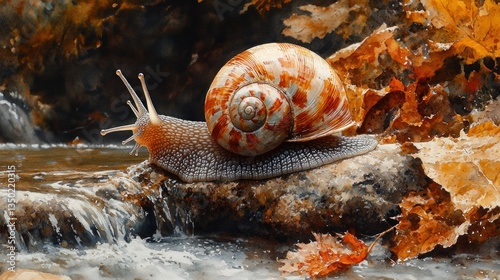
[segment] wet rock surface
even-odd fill
[[[143,219],[143,211],[141,207],[112,195],[112,193],[117,193],[117,189],[109,189],[105,186],[95,189],[57,182],[46,186],[23,189],[16,192],[17,201],[14,213],[14,220],[10,218],[6,201],[0,201],[0,209],[5,209],[0,219],[1,226],[0,235],[5,242],[9,236],[16,236],[15,244],[18,251],[35,251],[42,250],[46,244],[52,244],[59,245],[65,248],[73,248],[91,246],[101,243],[113,243],[119,240],[130,240],[131,234],[142,236],[140,230],[148,219]],[[127,184],[131,189],[135,185],[128,183],[124,176],[118,186]],[[9,221],[15,225],[16,235],[9,232],[13,229],[7,226]]]
[[[0,142],[11,142],[34,143],[40,142],[36,134],[40,132],[38,128],[33,124],[27,112],[23,108],[12,101],[6,100],[4,94],[0,92],[0,126],[2,129],[2,133],[0,133]]]
[[[145,190],[158,188],[160,207],[164,209],[177,209],[175,215],[179,219],[191,222],[194,226],[193,230],[197,233],[224,232],[237,232],[241,234],[268,235],[278,237],[310,237],[311,231],[320,232],[342,232],[349,229],[364,234],[375,234],[391,226],[395,221],[391,220],[399,211],[397,205],[408,192],[418,190],[426,184],[426,179],[421,169],[419,161],[410,156],[401,154],[400,145],[382,145],[370,153],[341,161],[319,168],[265,181],[241,181],[225,183],[199,183],[185,184],[170,178],[161,169],[143,163],[133,168],[141,168],[139,179]],[[159,229],[163,232],[171,230],[167,225]]]
[[[71,278],[67,276],[48,273],[44,273],[42,272],[25,269],[21,269],[14,272],[9,271],[2,273],[0,276],[0,280],[12,280],[19,279],[17,280],[27,279],[36,280],[34,279],[45,280],[71,280]]]

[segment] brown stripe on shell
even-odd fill
[[[296,106],[300,108],[305,108],[307,105],[308,99],[307,92],[305,91],[297,90],[297,92],[293,95],[291,99],[292,101],[295,105]]]
[[[289,58],[289,56],[285,56],[287,57],[279,57],[278,59],[280,66],[284,69],[292,69],[296,66],[294,65],[296,62],[294,60]]]
[[[350,114],[350,112],[343,88],[328,80],[324,80],[324,92],[330,92],[330,94],[323,94],[319,96],[315,107],[296,115],[294,130],[294,138],[287,141],[306,141],[334,133],[342,130],[354,124]]]
[[[242,148],[246,147],[246,145],[241,141],[243,137],[243,133],[241,131],[234,129],[229,129],[229,135],[228,142],[227,142],[229,146],[230,147],[235,150],[239,150]]]
[[[243,145],[241,145],[247,149],[252,149],[256,147],[259,143],[260,141],[258,137],[255,134],[251,133],[247,133],[245,134],[246,142],[244,146]]]
[[[211,132],[212,137],[215,139],[219,138],[227,134],[229,129],[228,126],[229,120],[229,116],[222,114],[218,119],[218,120],[213,127],[213,129]]]
[[[278,87],[283,88],[288,88],[291,80],[292,80],[292,75],[291,77],[290,73],[285,70],[283,70],[283,71],[280,75],[279,84],[278,82]]]
[[[273,103],[271,107],[269,107],[269,115],[275,114],[273,113],[281,110],[281,106],[286,106],[283,101],[282,99],[276,99],[274,103]]]
[[[224,88],[214,88],[211,95],[207,95],[205,102],[205,115],[210,117],[215,116],[218,112],[222,111],[221,110],[220,106],[222,106],[222,104],[227,104],[230,96],[229,95],[225,95],[224,92],[228,89]]]

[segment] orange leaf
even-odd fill
[[[500,55],[500,48],[498,48],[498,37],[500,34],[500,5],[491,0],[486,0],[480,5],[473,1],[459,0],[427,0],[421,2],[427,11],[428,19],[437,32],[436,38],[441,42],[452,43],[462,39],[466,40],[462,43],[458,43],[459,47],[470,47],[478,54],[473,58],[469,58],[467,63],[471,63],[476,60],[487,55],[491,55],[496,56]]]
[[[290,273],[307,274],[312,277],[324,277],[348,269],[353,265],[361,262],[368,256],[369,248],[364,243],[348,232],[339,240],[340,235],[335,238],[329,234],[319,234],[313,233],[316,240],[307,244],[303,243],[296,244],[299,250],[295,252],[288,252],[286,258],[280,261],[285,264],[279,269],[284,273]]]
[[[449,194],[438,185],[434,183],[430,185],[428,189],[404,198],[400,205],[402,213],[399,224],[396,227],[397,231],[393,240],[394,244],[391,249],[397,256],[401,260],[405,260],[433,250],[438,245],[448,247],[456,243],[458,236],[464,234],[469,224],[466,220],[462,211],[455,209],[453,203],[451,203]]]
[[[277,8],[282,9],[283,5],[288,3],[292,1],[290,0],[252,0],[244,5],[243,9],[239,12],[241,13],[245,13],[248,9],[250,6],[254,6],[257,11],[262,15],[269,11],[270,11],[271,8]]]
[[[419,193],[408,196],[400,204],[402,213],[394,239],[394,245],[391,249],[401,261],[433,250],[438,245],[445,247],[455,245],[459,236],[466,235],[469,240],[479,242],[500,234],[498,225],[500,216],[500,177],[498,171],[500,167],[500,127],[495,126],[491,121],[475,126],[471,128],[468,135],[463,134],[458,138],[439,138],[423,143],[413,143],[419,150],[416,155],[420,158],[425,172],[434,182],[425,190]]]
[[[419,150],[417,156],[422,160],[424,170],[427,175],[451,194],[451,200],[460,209],[466,212],[475,207],[490,209],[500,206],[500,177],[498,171],[500,167],[500,127],[495,126],[491,121],[472,127],[468,135],[463,134],[458,138],[440,138],[424,143],[414,143]]]

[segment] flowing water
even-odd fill
[[[141,191],[141,186],[134,178],[134,171],[127,168],[145,160],[145,151],[138,157],[128,155],[129,147],[110,146],[22,145],[1,145],[0,150],[0,234],[2,245],[0,254],[0,271],[5,271],[14,265],[16,269],[26,268],[40,271],[67,275],[75,279],[303,279],[295,275],[282,276],[278,269],[281,264],[275,260],[284,256],[290,245],[255,237],[243,237],[219,235],[201,236],[196,234],[196,226],[174,209],[170,209],[168,203],[147,212],[134,195]],[[343,279],[499,279],[500,263],[498,259],[498,239],[490,242],[474,254],[457,255],[451,258],[424,258],[397,264],[390,261],[389,254],[382,246],[378,246],[368,259],[345,273],[331,278]],[[160,230],[159,223],[167,226],[170,230]],[[13,254],[15,258],[14,264],[8,261]],[[15,228],[9,228],[8,222],[14,222]]]

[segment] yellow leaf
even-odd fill
[[[491,0],[486,0],[483,5],[479,9],[477,18],[474,19],[474,27],[473,29],[474,39],[480,44],[490,51],[496,57],[500,56],[499,37],[500,39],[500,4],[496,4]]]
[[[436,35],[433,36],[435,40],[444,43],[453,43],[461,40],[465,38],[470,38],[474,43],[467,41],[467,43],[472,43],[472,48],[482,54],[483,52],[478,50],[486,50],[489,54],[496,57],[500,56],[499,40],[500,34],[500,5],[495,3],[491,0],[485,0],[483,4],[477,7],[475,1],[461,0],[422,0],[421,2],[428,13],[428,19],[433,27],[437,29]],[[479,55],[474,61],[483,57]]]
[[[454,43],[452,46],[454,53],[458,54],[465,59],[465,63],[471,64],[480,59],[491,55],[490,51],[481,44],[475,41],[467,36]]]
[[[458,139],[448,138],[438,138],[426,143],[413,143],[419,150],[416,156],[420,157],[425,172],[433,181],[427,188],[420,192],[412,194],[404,198],[400,205],[402,212],[397,229],[396,234],[393,239],[394,243],[391,249],[401,260],[414,257],[432,250],[438,245],[448,247],[455,244],[459,236],[467,234],[469,241],[481,242],[500,233],[498,226],[499,222],[500,202],[500,127],[496,126],[490,121],[471,128],[467,135],[463,133]]]
[[[423,0],[422,3],[428,12],[430,21],[433,26],[438,29],[443,28],[452,33],[453,36],[463,36],[468,35],[472,31],[471,24],[471,18],[475,15],[477,15],[477,9],[474,5],[474,1],[452,0]]]
[[[458,139],[448,138],[437,138],[432,141],[423,143],[413,143],[420,150],[416,155],[422,160],[424,169],[426,174],[450,193],[452,201],[457,207],[465,212],[474,207],[492,208],[500,206],[500,129],[492,123],[488,122],[477,126],[471,130],[468,135],[462,134]]]
[[[401,260],[405,260],[433,250],[437,245],[441,245],[445,248],[454,245],[459,237],[467,232],[470,222],[461,210],[456,209],[450,201],[450,195],[437,184],[432,183],[427,189],[404,198],[400,205],[402,213],[399,219],[399,223],[396,227],[397,231],[393,239],[394,243],[390,250]]]

